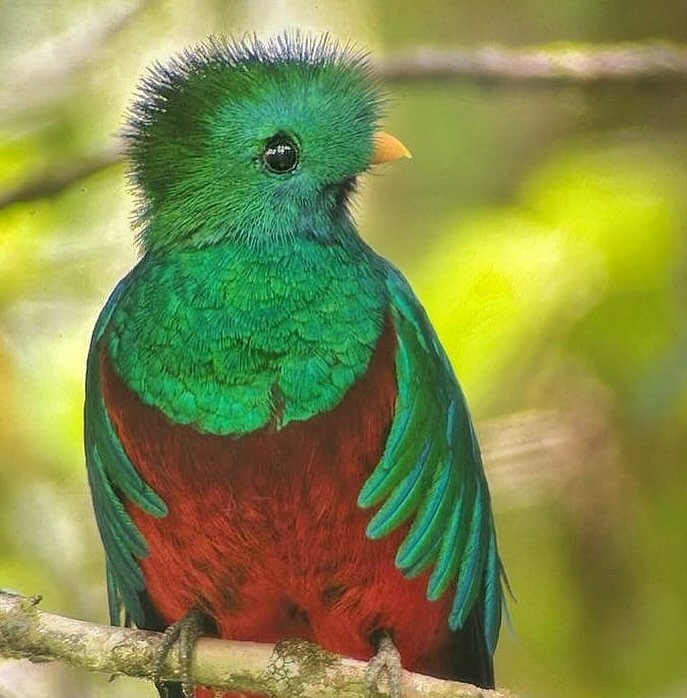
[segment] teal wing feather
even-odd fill
[[[99,344],[117,304],[135,276],[135,268],[114,290],[99,317],[92,336],[87,363],[85,411],[85,450],[88,475],[97,522],[106,552],[107,584],[110,619],[113,625],[121,625],[124,610],[124,624],[130,624],[131,620],[138,624],[143,623],[144,613],[141,603],[141,595],[145,588],[144,579],[138,560],[148,554],[147,543],[122,504],[122,496],[154,516],[164,516],[167,512],[164,502],[141,478],[122,446],[111,421],[102,395],[99,359]]]
[[[478,444],[465,400],[451,366],[424,310],[407,282],[397,270],[389,267],[387,286],[389,290],[392,316],[398,342],[396,358],[398,393],[394,419],[383,456],[361,491],[358,502],[364,508],[381,505],[368,526],[368,537],[375,539],[386,535],[408,519],[412,519],[410,530],[397,552],[396,565],[408,577],[414,577],[432,567],[426,594],[431,601],[437,599],[452,587],[454,591],[454,600],[449,619],[451,630],[461,629],[476,603],[481,607],[486,647],[493,654],[498,637],[503,603],[502,582],[503,571],[498,552],[489,495]]]

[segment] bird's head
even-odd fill
[[[331,223],[348,217],[348,198],[358,175],[372,165],[410,155],[400,142],[378,130],[382,98],[364,56],[349,47],[339,47],[327,38],[317,39],[285,34],[265,43],[258,40],[236,42],[214,39],[186,51],[166,65],[156,65],[143,81],[130,114],[126,134],[133,179],[141,202],[139,219],[143,249],[209,245],[227,239],[243,240],[252,245],[278,238],[305,236],[326,238],[335,228]]]

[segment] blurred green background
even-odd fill
[[[525,696],[667,698],[687,695],[685,624],[687,617],[687,284],[687,85],[489,86],[461,81],[390,85],[388,129],[408,144],[415,158],[365,180],[356,207],[362,235],[408,274],[436,324],[468,395],[484,447],[504,559],[517,600],[510,604],[513,630],[504,629],[496,658],[498,683]],[[218,1],[0,0],[0,193],[47,171],[58,179],[95,152],[110,157],[128,100],[145,65],[213,32],[272,31],[297,26],[353,38],[379,55],[423,45],[456,45],[687,39],[687,8],[682,0],[455,2]],[[91,328],[107,294],[136,258],[128,220],[133,206],[121,164],[80,179],[59,194],[0,207],[0,587],[43,594],[45,609],[94,620],[106,620],[103,560],[87,490],[81,443],[84,362]],[[129,679],[114,681],[61,666],[0,662],[0,696],[11,698],[94,696],[153,697],[152,687]]]

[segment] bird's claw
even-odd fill
[[[386,674],[389,695],[393,698],[401,698],[401,689],[403,669],[399,652],[388,634],[382,632],[377,643],[377,651],[375,655],[368,663],[366,674],[367,685],[371,688],[377,688],[382,677]]]
[[[200,611],[193,609],[179,621],[166,628],[155,659],[153,678],[156,684],[160,682],[164,665],[172,649],[177,644],[178,648],[182,691],[185,698],[193,698],[194,692],[194,684],[192,678],[192,655],[194,647],[199,637],[203,634],[205,626],[205,617]]]

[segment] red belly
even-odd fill
[[[176,622],[195,606],[214,619],[221,637],[270,643],[293,637],[309,639],[330,651],[365,660],[375,652],[369,638],[376,629],[391,631],[405,668],[450,678],[449,594],[434,604],[426,600],[427,573],[407,581],[394,566],[395,553],[407,530],[407,525],[379,541],[370,541],[364,533],[371,514],[355,504],[361,487],[380,459],[392,420],[396,396],[394,331],[388,322],[366,375],[349,392],[337,408],[303,422],[293,422],[278,431],[271,426],[239,438],[202,434],[190,427],[171,424],[159,411],[143,404],[117,377],[105,355],[101,356],[104,396],[121,441],[142,476],[166,502],[170,513],[164,518],[153,518],[131,504],[126,507],[149,543],[150,555],[141,562],[150,599],[166,622]]]

